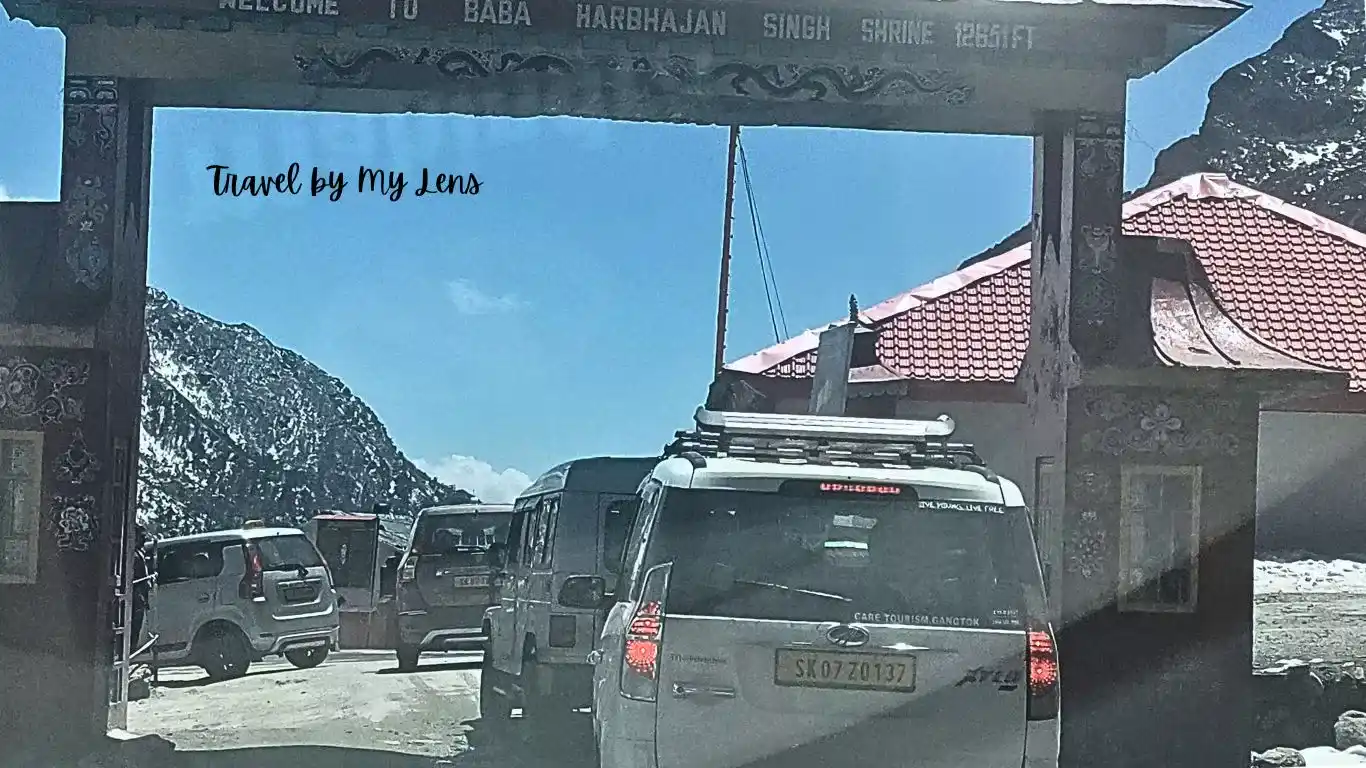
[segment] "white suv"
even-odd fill
[[[833,765],[915,765],[919,768],[1056,768],[1059,748],[1058,664],[1028,512],[1017,486],[986,468],[970,446],[950,444],[953,422],[721,413],[698,410],[696,432],[682,433],[641,487],[641,506],[625,555],[625,577],[595,651],[593,723],[601,768],[800,768]]]

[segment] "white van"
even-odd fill
[[[697,431],[683,434],[641,486],[642,503],[625,555],[626,573],[594,654],[593,724],[601,768],[801,768],[834,765],[915,765],[920,768],[1056,768],[1059,748],[1058,662],[1027,510],[1018,486],[987,469],[970,446],[949,444],[953,422],[699,412]]]
[[[567,716],[590,705],[592,669],[587,660],[602,627],[604,596],[615,584],[626,537],[633,523],[637,505],[635,491],[659,458],[600,457],[580,459],[554,467],[534,482],[515,500],[506,544],[495,580],[496,603],[485,615],[486,650],[481,681],[481,718],[492,726],[511,717],[513,707],[522,707],[524,721],[541,735],[552,735]]]

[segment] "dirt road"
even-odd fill
[[[1321,658],[1327,661],[1366,661],[1366,593],[1286,593],[1257,595],[1254,605],[1255,638],[1254,651],[1254,667],[1264,667],[1282,659],[1297,658],[1306,660]]]
[[[245,678],[210,684],[199,669],[164,670],[151,698],[129,705],[129,730],[135,733],[155,733],[170,739],[185,756],[181,763],[188,768],[434,768],[580,768],[574,757],[591,764],[591,730],[586,714],[577,732],[556,735],[556,755],[536,754],[517,733],[496,743],[478,723],[479,654],[453,654],[426,659],[415,673],[399,673],[392,654],[345,652],[334,655],[315,670],[296,670],[285,662],[272,660],[255,664]]]

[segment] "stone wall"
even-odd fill
[[[1252,749],[1258,751],[1284,746],[1299,748],[1308,746],[1331,745],[1335,743],[1334,724],[1342,713],[1349,710],[1366,710],[1366,672],[1360,664],[1299,663],[1272,667],[1255,672],[1252,687],[1255,704],[1254,737]]]

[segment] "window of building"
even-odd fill
[[[1194,612],[1197,603],[1200,530],[1201,469],[1197,466],[1135,466],[1124,466],[1121,471],[1120,590],[1118,607],[1122,611],[1151,612]]]
[[[0,584],[31,584],[37,581],[43,435],[39,432],[0,431]]]

